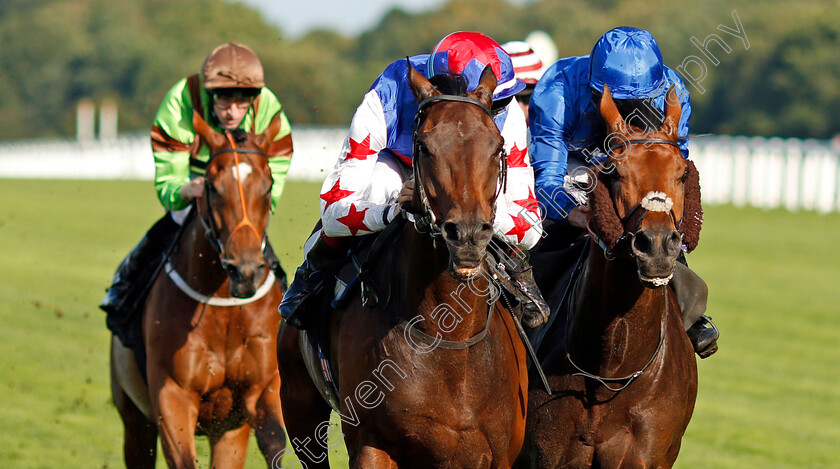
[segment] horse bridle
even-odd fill
[[[572,360],[570,353],[567,351],[566,358],[569,363],[577,372],[572,375],[591,379],[600,383],[603,387],[612,392],[617,393],[623,390],[644,374],[657,357],[662,348],[667,331],[667,326],[669,313],[667,291],[663,287],[663,293],[665,300],[664,320],[660,322],[660,330],[659,339],[656,347],[648,360],[642,368],[631,374],[623,377],[613,378],[604,377],[590,373],[584,370]],[[629,241],[634,237],[640,226],[643,218],[649,210],[643,207],[642,202],[638,202],[625,217],[621,219],[622,226],[626,227],[627,223],[638,209],[642,209],[633,232],[626,230],[616,243],[616,246]],[[678,142],[669,139],[653,138],[635,139],[625,140],[609,147],[608,154],[612,154],[617,149],[634,143],[651,144],[666,144],[680,148]],[[603,250],[608,260],[612,260],[615,256],[589,227],[588,229],[590,236]],[[678,231],[682,220],[677,221],[672,208],[669,213]],[[567,315],[566,334],[566,344],[569,340],[570,328],[568,323],[569,318]],[[618,387],[611,387],[612,382],[618,384]],[[628,253],[632,257],[632,248]]]
[[[232,262],[230,258],[226,257],[227,243],[222,242],[218,229],[213,222],[212,213],[213,212],[208,195],[211,188],[211,182],[205,177],[204,197],[206,217],[202,215],[202,211],[198,209],[198,216],[205,230],[205,234],[215,251],[219,254],[221,265],[224,269]],[[237,177],[237,183],[243,215],[242,219],[231,232],[228,242],[238,230],[245,227],[250,227],[261,241],[261,250],[265,250],[266,238],[264,234],[260,234],[249,218],[245,201],[244,190],[241,177]],[[226,129],[225,134],[231,147],[217,150],[211,154],[208,160],[207,165],[218,155],[224,153],[234,153],[234,164],[239,172],[239,154],[256,154],[260,155],[268,160],[267,154],[258,149],[241,148],[237,147],[231,134]]]
[[[429,345],[428,350],[439,348],[450,350],[462,350],[467,349],[480,342],[488,335],[490,327],[492,314],[494,310],[494,303],[489,303],[484,329],[465,341],[452,341],[444,340],[439,337],[433,337],[412,327],[417,320],[408,321],[404,320],[400,323],[405,329],[405,339],[412,344],[417,344],[410,337],[416,338]],[[421,217],[414,220],[415,229],[421,233],[428,233],[434,239],[441,236],[441,231],[437,223],[437,218],[432,209],[423,184],[418,162],[414,162],[412,166],[415,182],[415,186],[422,203]],[[462,96],[441,94],[424,99],[419,105],[418,111],[415,117],[415,124],[413,138],[413,157],[417,157],[419,145],[417,138],[419,130],[426,116],[422,111],[428,106],[441,101],[463,102],[475,105],[479,107],[492,117],[490,109],[482,103],[472,98]],[[500,154],[500,175],[493,201],[491,216],[491,224],[495,217],[496,202],[501,193],[506,192],[507,156],[504,150]]]
[[[617,247],[621,245],[628,244],[639,230],[644,217],[650,210],[644,207],[641,200],[623,217],[620,218],[621,225],[625,228],[624,232],[618,239],[615,245]],[[661,144],[670,145],[680,149],[679,143],[673,140],[660,138],[645,138],[641,139],[629,139],[618,142],[607,149],[607,154],[612,155],[617,149],[634,144]],[[614,254],[598,236],[589,228],[587,228],[589,233],[592,238],[604,251],[607,258],[611,260],[615,257]],[[678,221],[672,207],[668,212],[678,232],[682,223],[682,216]],[[634,227],[631,231],[626,228],[628,223],[638,210],[639,214]],[[613,205],[617,215],[618,211],[613,200]],[[630,256],[633,257],[632,250],[628,250]]]
[[[414,225],[418,232],[427,233],[434,238],[441,237],[440,228],[437,223],[438,219],[432,208],[424,186],[419,161],[412,164],[413,175],[416,189],[422,205],[419,219],[414,219]],[[412,139],[413,145],[413,159],[420,155],[418,137],[419,130],[426,117],[425,109],[433,104],[446,101],[451,102],[458,102],[471,104],[479,107],[492,118],[492,111],[483,103],[470,97],[454,95],[440,94],[426,98],[420,102],[415,117],[414,130]],[[506,191],[507,163],[507,156],[506,151],[502,150],[499,156],[499,163],[500,173],[495,194],[492,202],[491,215],[491,224],[495,219],[497,198]]]

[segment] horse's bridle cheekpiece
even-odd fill
[[[617,246],[627,243],[633,238],[638,231],[645,215],[649,212],[663,212],[668,213],[675,225],[678,232],[682,223],[682,216],[678,221],[673,210],[673,200],[663,192],[651,191],[628,212],[626,216],[620,219],[621,224],[625,227],[625,231],[615,244]],[[680,148],[679,143],[673,140],[660,138],[645,138],[643,139],[631,139],[623,140],[609,147],[607,153],[611,155],[616,149],[635,144],[665,144]],[[589,235],[604,251],[608,259],[612,259],[616,256],[592,230],[588,228]],[[633,230],[627,230],[626,225],[638,211],[640,211]],[[633,257],[632,249],[629,256]]]
[[[417,157],[420,153],[418,138],[418,132],[426,117],[425,108],[439,102],[458,102],[471,104],[479,107],[492,118],[492,112],[485,104],[471,97],[454,95],[440,94],[426,98],[420,102],[415,117],[414,130],[412,139],[413,143],[413,158]],[[434,239],[441,235],[440,229],[437,224],[437,218],[432,209],[426,192],[420,172],[419,163],[412,163],[412,169],[415,182],[415,186],[422,204],[421,218],[414,220],[414,225],[418,232],[430,234]],[[503,150],[500,154],[500,175],[492,205],[491,223],[495,220],[496,202],[501,193],[506,192],[507,160],[507,153]]]
[[[206,235],[211,244],[220,256],[220,261],[224,269],[231,261],[225,256],[226,250],[226,243],[222,243],[218,230],[212,222],[212,218],[208,220],[203,217],[199,209],[199,218],[205,229]],[[256,149],[241,148],[237,147],[229,131],[224,132],[231,146],[230,148],[223,148],[212,153],[207,163],[208,164],[218,155],[224,153],[234,153],[234,164],[238,169],[239,163],[238,154],[242,153],[247,154],[258,154],[268,160],[267,155],[263,151]],[[241,179],[237,177],[240,198],[243,214],[243,218],[231,232],[229,240],[238,229],[245,227],[250,227],[261,241],[261,248],[264,250],[266,242],[266,238],[264,234],[260,235],[248,216],[245,201],[244,192]],[[209,191],[211,184],[209,180],[205,178],[205,211],[208,215],[212,213],[212,207],[209,199],[206,195]]]

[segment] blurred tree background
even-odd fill
[[[701,84],[704,92],[690,86],[693,106],[692,132],[829,138],[840,132],[840,60],[840,10],[835,0],[782,1],[778,0],[711,0],[689,3],[672,0],[538,0],[513,4],[503,0],[451,0],[434,11],[412,14],[396,8],[385,15],[376,27],[350,38],[328,30],[315,30],[294,41],[248,6],[227,0],[1,0],[0,5],[0,140],[74,135],[76,104],[82,98],[117,100],[121,131],[146,131],[165,91],[178,79],[198,71],[207,53],[218,44],[234,40],[252,47],[263,61],[268,86],[278,94],[293,124],[346,125],[371,82],[388,63],[403,56],[428,52],[440,37],[454,30],[481,30],[500,42],[523,38],[530,32],[541,28],[555,40],[561,57],[587,54],[598,37],[613,26],[630,25],[650,30],[658,41],[667,65],[675,69],[685,63],[685,69],[699,76],[697,66],[684,61],[691,55],[703,61],[707,72]],[[707,49],[720,62],[716,66],[689,39],[703,40],[715,33],[731,48],[729,53],[711,41]],[[721,25],[737,30],[731,11],[736,10],[750,48],[740,39],[717,28]]]

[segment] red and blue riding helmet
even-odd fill
[[[516,95],[525,88],[525,83],[515,77],[513,64],[510,57],[496,41],[481,33],[460,31],[452,33],[443,38],[434,48],[430,54],[426,68],[427,78],[441,74],[445,75],[452,74],[461,75],[467,81],[467,91],[473,91],[478,86],[481,74],[487,65],[491,66],[498,82],[493,97],[494,102]]]
[[[590,87],[595,91],[602,92],[604,84],[608,85],[614,99],[638,99],[653,98],[665,91],[663,84],[666,79],[662,56],[658,45],[650,32],[627,26],[613,29],[601,36],[594,46],[590,55]]]

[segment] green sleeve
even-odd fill
[[[276,95],[267,88],[263,88],[260,98],[260,103],[256,118],[255,132],[259,134],[267,129],[275,115],[280,114],[281,129],[273,140],[277,143],[285,138],[291,138],[291,126]],[[269,151],[269,165],[274,182],[271,192],[272,202],[272,213],[276,209],[285,186],[286,177],[291,164],[292,153],[291,146],[287,149],[276,152]]]
[[[190,180],[190,148],[195,139],[195,135],[192,125],[193,104],[189,92],[186,79],[182,79],[167,92],[156,114],[152,131],[152,146],[155,164],[155,189],[161,203],[166,210],[177,210],[185,208],[190,204],[180,197],[180,187]]]

